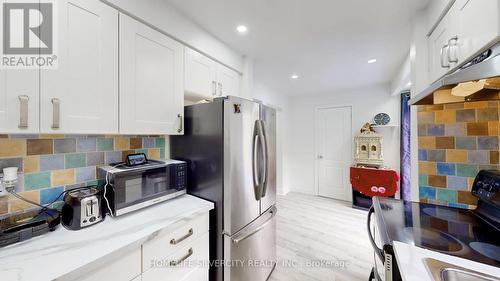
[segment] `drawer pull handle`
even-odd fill
[[[217,85],[216,81],[212,81],[212,95],[215,96],[217,95],[217,87],[216,83]]]
[[[60,127],[60,99],[56,98],[53,98],[52,97],[51,102],[53,106],[53,123],[51,128],[54,129],[59,129]]]
[[[24,129],[28,128],[28,115],[29,109],[28,111],[29,96],[25,95],[21,95],[17,98],[19,98],[20,104],[20,119],[18,127],[22,129]]]
[[[188,251],[188,253],[186,255],[175,261],[170,261],[170,266],[176,266],[178,265],[184,261],[192,255],[193,255],[193,250],[191,247]]]
[[[183,116],[181,114],[177,114],[179,115],[177,116],[179,120],[180,124],[179,122],[179,127],[177,131],[179,133],[180,133],[184,130],[183,127]]]
[[[170,240],[170,244],[175,245],[183,241],[193,235],[194,232],[192,228],[190,229],[189,229],[187,234],[177,239],[174,239],[176,238]]]

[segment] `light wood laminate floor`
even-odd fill
[[[277,218],[277,246],[278,264],[269,281],[315,281],[368,280],[373,261],[373,251],[369,242],[366,227],[366,211],[354,209],[347,203],[331,199],[296,193],[290,193],[285,196],[279,196],[277,205],[278,209]],[[315,264],[310,263],[315,260]]]

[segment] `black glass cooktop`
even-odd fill
[[[378,198],[374,201],[375,209],[375,215],[380,226],[386,237],[381,237],[384,242],[392,245],[392,241],[399,241],[420,247],[448,254],[499,267],[500,263],[500,230],[480,218],[474,211],[422,203],[406,202],[388,198]]]

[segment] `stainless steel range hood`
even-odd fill
[[[456,70],[446,75],[432,84],[427,88],[409,101],[411,105],[440,104],[469,101],[484,100],[495,100],[500,99],[500,41],[497,41],[495,44],[480,53],[471,60],[461,66]]]

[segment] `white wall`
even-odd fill
[[[401,94],[401,92],[410,90],[411,86],[411,59],[409,54],[403,63],[394,77],[395,77],[391,83],[390,87],[390,91],[391,95],[395,96]]]
[[[287,150],[288,152],[286,137],[287,134],[289,114],[288,97],[280,93],[273,92],[258,82],[254,82],[253,91],[253,98],[261,101],[265,104],[275,108],[277,113],[277,130],[276,134],[277,150],[276,154],[277,168],[277,190],[278,194],[285,194],[289,192],[289,184],[284,177],[286,173],[285,171],[289,168],[288,161],[289,163]]]
[[[371,122],[375,114],[382,112],[388,113],[394,122],[399,124],[400,116],[400,96],[390,96],[390,85],[379,85],[362,89],[322,95],[308,95],[290,98],[289,103],[288,128],[286,138],[287,156],[285,173],[284,177],[291,190],[304,193],[315,194],[315,173],[314,168],[315,158],[315,142],[314,138],[315,116],[316,107],[335,106],[352,106],[353,126],[353,136],[358,133],[363,124]],[[378,131],[384,135],[384,154],[385,164],[399,172],[399,139],[399,128],[383,128]]]
[[[411,97],[415,96],[429,85],[428,68],[428,50],[427,46],[428,18],[427,10],[423,10],[418,12],[412,22],[412,39],[410,53],[410,65],[412,86],[411,89]],[[415,106],[411,106],[411,138],[410,142],[411,148],[411,195],[412,201],[419,202],[418,172],[418,137],[417,114],[417,109]]]
[[[154,26],[177,40],[218,61],[242,73],[243,64],[243,60],[242,56],[204,30],[175,9],[165,1],[159,0],[100,0],[128,13],[137,18]]]

